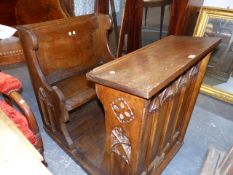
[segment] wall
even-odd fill
[[[90,14],[94,12],[94,0],[74,0],[75,15],[77,16],[86,14]],[[119,25],[121,21],[121,19],[122,12],[124,5],[124,0],[114,0],[115,4],[115,8],[117,17],[117,21]],[[110,15],[111,13],[111,6],[110,8]]]
[[[228,8],[233,9],[233,0],[204,0],[204,6],[210,6],[215,7]]]

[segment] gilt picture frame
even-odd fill
[[[193,36],[198,37],[219,37],[223,40],[220,45],[216,51],[212,55],[212,57],[208,65],[208,68],[205,77],[212,77],[209,79],[216,79],[216,82],[223,82],[219,85],[212,83],[208,83],[208,80],[204,81],[200,89],[201,93],[205,94],[226,102],[233,104],[233,85],[232,87],[232,91],[225,90],[224,87],[222,89],[222,84],[224,85],[232,77],[233,67],[233,10],[227,9],[208,7],[202,7],[196,25]]]

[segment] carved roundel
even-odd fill
[[[111,104],[111,109],[112,109],[117,119],[122,123],[127,123],[133,120],[134,118],[134,117],[133,113],[131,109],[127,103],[123,98],[118,98],[116,99],[112,102],[111,102],[110,106]]]

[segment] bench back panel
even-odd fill
[[[100,51],[102,42],[99,41],[102,39],[100,34],[104,32],[100,30],[106,30],[107,33],[107,27],[101,26],[99,22],[101,20],[106,20],[107,16],[101,15],[84,15],[86,16],[74,17],[65,19],[50,21],[42,23],[24,26],[29,29],[31,33],[31,41],[35,47],[32,49],[34,49],[37,61],[42,72],[50,84],[59,81],[63,79],[81,72],[87,72],[92,68],[98,65],[101,61]]]

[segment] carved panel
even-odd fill
[[[112,102],[111,102],[110,106],[111,104],[111,109],[112,109],[116,118],[122,123],[128,123],[134,119],[134,116],[132,111],[127,102],[122,98],[118,98]]]
[[[47,96],[45,91],[43,87],[40,87],[38,91],[38,95],[43,117],[46,125],[51,125],[51,127],[52,131],[56,131],[55,125],[53,119],[52,114],[53,116],[54,108],[54,107]]]
[[[47,97],[45,90],[44,91],[43,87],[40,87],[39,90],[39,94],[38,92],[39,99],[43,101],[46,105],[47,107],[52,108],[53,108],[53,107],[50,101]]]
[[[152,101],[149,108],[149,112],[153,112],[158,110],[164,103],[166,101],[171,97],[175,95],[176,91],[175,93],[175,90],[176,89],[173,83],[172,85],[165,89],[157,96],[153,99],[152,100]]]
[[[199,66],[198,65],[193,67],[192,67],[189,72],[189,78],[192,78],[196,76],[198,72]]]
[[[183,87],[187,86],[188,79],[187,75],[184,75],[180,77],[179,78],[175,83],[176,89],[176,93],[178,93],[182,88]]]
[[[128,165],[131,157],[131,145],[129,139],[124,133],[122,128],[120,127],[116,127],[112,130],[111,137],[111,144],[112,142],[111,148],[112,152],[116,153],[119,157],[120,156]]]

